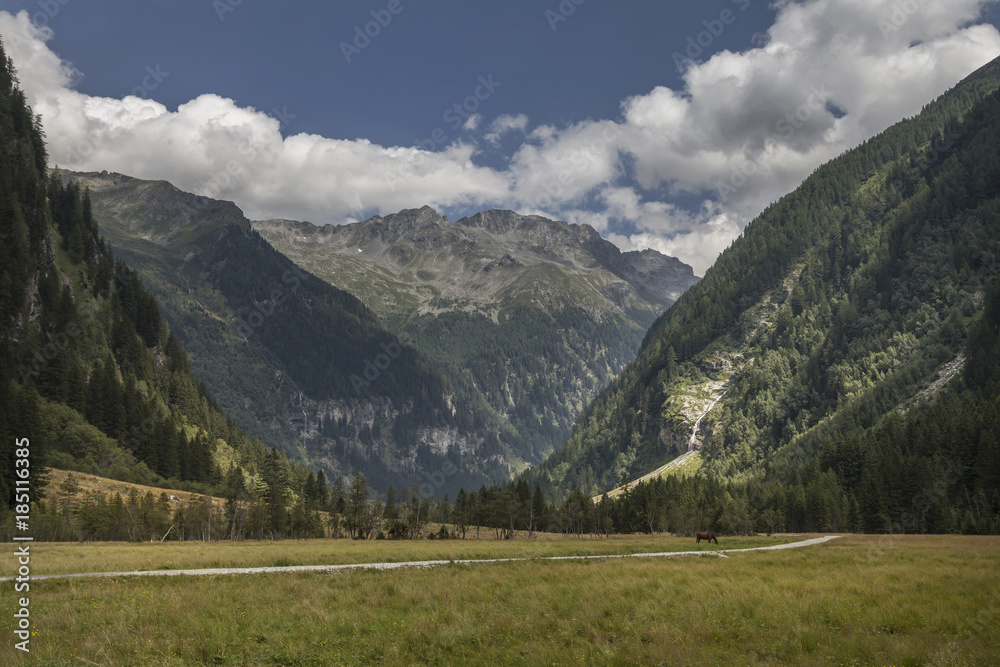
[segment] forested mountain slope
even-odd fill
[[[932,488],[940,526],[956,529],[967,511],[990,517],[989,502],[996,508],[997,406],[994,366],[984,365],[995,309],[985,311],[1000,265],[1000,63],[994,61],[910,118],[820,168],[797,189],[762,213],[693,288],[649,330],[638,359],[588,407],[567,445],[525,478],[561,495],[576,487],[593,495],[656,468],[685,450],[692,424],[681,409],[688,398],[723,384],[725,393],[698,433],[705,474],[737,482],[749,515],[768,508],[788,519],[791,495],[813,487],[845,516],[853,509],[856,526],[877,530],[899,523],[911,499]],[[805,500],[795,526],[804,527]]]
[[[371,307],[394,333],[403,336],[436,365],[479,412],[489,415],[519,459],[536,464],[565,441],[580,410],[634,357],[646,328],[697,280],[690,266],[652,250],[622,253],[592,228],[494,209],[453,222],[426,207],[341,226],[315,226],[309,223],[275,220],[254,223],[254,229],[300,266],[336,286],[350,291]]]
[[[46,150],[38,119],[34,117],[17,85],[16,75],[0,44],[0,444],[0,494],[5,499],[0,517],[10,518],[5,508],[13,502],[15,443],[26,438],[30,444],[30,479],[33,501],[40,500],[46,466],[60,467],[143,484],[170,484],[199,491],[223,487],[228,479],[235,499],[262,501],[257,523],[262,533],[284,525],[285,502],[293,499],[310,473],[247,435],[221,412],[207,390],[193,377],[184,347],[163,321],[156,301],[133,271],[112,256],[100,237],[88,193],[46,176]]]
[[[361,470],[375,488],[418,486],[445,467],[454,472],[438,490],[441,494],[510,475],[508,450],[485,418],[456,392],[434,365],[383,327],[374,314],[355,297],[314,277],[274,250],[251,226],[236,205],[185,193],[166,182],[144,181],[117,174],[58,172],[65,181],[89,188],[100,229],[117,254],[140,274],[162,306],[165,317],[190,353],[193,370],[232,417],[260,439],[324,470],[330,478]]]

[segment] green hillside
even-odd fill
[[[767,209],[717,261],[708,274],[649,330],[638,359],[586,410],[567,446],[525,477],[562,496],[575,488],[594,495],[657,468],[686,450],[693,424],[688,397],[723,396],[700,425],[694,445],[701,447],[702,475],[735,482],[751,513],[780,510],[788,519],[795,494],[811,488],[829,504],[808,510],[815,527],[837,511],[869,530],[886,529],[913,515],[910,501],[942,510],[936,527],[958,528],[963,521],[988,526],[998,506],[995,472],[997,443],[995,365],[988,365],[993,311],[987,309],[1000,267],[1000,92],[1000,63],[994,61],[909,119],[818,169],[795,191]]]
[[[185,348],[164,322],[157,303],[135,272],[114,258],[100,237],[89,193],[46,176],[46,151],[39,123],[26,104],[11,65],[0,47],[0,254],[0,492],[6,500],[0,512],[1,529],[9,531],[15,474],[17,442],[28,441],[31,497],[38,512],[57,511],[53,499],[40,503],[48,466],[79,471],[130,482],[200,492],[216,491],[230,499],[259,504],[253,518],[242,517],[250,534],[281,535],[288,529],[286,503],[301,499],[304,487],[318,483],[314,474],[247,435],[222,413],[204,385],[194,380]],[[92,535],[104,534],[99,526],[89,526]]]

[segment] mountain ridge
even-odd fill
[[[550,452],[566,433],[581,404],[631,358],[643,330],[628,315],[650,322],[672,295],[663,290],[646,302],[657,275],[675,273],[684,281],[678,292],[696,280],[690,268],[653,252],[622,253],[591,230],[539,218],[526,220],[509,212],[487,213],[452,223],[429,207],[407,210],[341,231],[347,265],[375,256],[385,260],[380,272],[358,273],[361,284],[379,286],[378,279],[398,283],[397,267],[406,267],[414,278],[428,278],[427,267],[407,267],[424,252],[449,265],[434,270],[451,284],[421,294],[427,312],[440,313],[445,320],[422,321],[419,307],[384,319],[386,331],[364,303],[332,281],[320,286],[312,277],[317,266],[278,254],[234,204],[186,193],[163,181],[146,181],[119,174],[58,172],[63,179],[88,188],[108,243],[142,275],[191,353],[193,367],[228,412],[257,437],[337,477],[359,467],[376,488],[417,482],[449,461],[458,471],[442,492],[506,477]],[[456,261],[492,292],[463,308],[471,314],[454,315],[452,308],[464,300],[466,276],[448,270]],[[483,343],[490,352],[465,365],[461,355],[425,343],[463,338]],[[286,233],[296,236],[332,233],[307,223],[280,223]],[[513,340],[523,357],[508,369],[501,350]],[[499,241],[489,229],[501,226],[507,238]],[[383,370],[384,349],[395,351]],[[338,351],[326,358],[317,347]],[[616,274],[632,273],[634,285]],[[322,369],[332,364],[336,375]]]
[[[636,302],[631,304],[652,313],[666,308],[697,279],[689,267],[654,250],[622,252],[589,226],[558,222],[538,216],[522,216],[511,211],[489,210],[452,222],[426,206],[384,216],[376,216],[361,222],[337,226],[286,220],[254,221],[253,226],[287,254],[296,257],[295,243],[310,243],[347,262],[355,258],[365,264],[367,274],[372,268],[402,272],[412,268],[414,250],[439,254],[451,246],[462,252],[461,261],[453,264],[466,274],[462,278],[476,280],[476,274],[501,269],[518,277],[532,267],[549,263],[570,271],[603,269],[609,274],[604,282],[621,281],[623,289],[616,296],[624,311],[629,307],[628,298]],[[352,281],[344,279],[343,286],[356,294],[363,283],[363,276]],[[419,283],[423,274],[432,285],[427,292],[434,292],[432,271],[420,274],[418,270],[414,277]],[[673,284],[661,288],[651,276],[670,278]],[[642,307],[630,292],[635,291],[644,290]],[[428,308],[433,296],[417,297],[424,308]],[[370,306],[385,315],[388,310],[375,301]],[[395,251],[387,255],[385,249],[390,247]],[[335,283],[337,276],[329,276],[330,281]],[[403,309],[397,304],[393,312]]]

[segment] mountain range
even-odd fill
[[[540,461],[565,440],[578,411],[634,357],[646,327],[696,279],[689,267],[652,251],[622,253],[591,229],[494,210],[453,224],[427,208],[345,226],[320,228],[304,223],[276,221],[250,224],[235,205],[185,193],[165,182],[144,181],[117,174],[57,172],[67,182],[87,188],[100,229],[113,251],[140,274],[192,358],[192,368],[226,412],[263,442],[336,476],[362,470],[376,488],[423,484],[449,461],[455,471],[438,490],[445,493],[508,476]]]
[[[252,224],[273,246],[308,271],[352,293],[373,309],[393,332],[404,337],[436,364],[455,386],[495,422],[523,461],[536,465],[564,442],[578,413],[633,357],[648,326],[698,280],[688,265],[652,250],[623,253],[589,226],[580,226],[494,209],[452,222],[427,207],[347,225],[319,227],[308,223],[272,220]]]
[[[377,490],[394,486],[443,495],[518,476],[518,494],[551,497],[590,517],[593,497],[642,476],[648,483],[614,494],[614,525],[636,526],[636,515],[677,510],[682,520],[744,533],[753,529],[995,532],[1000,522],[1000,109],[1000,59],[989,64],[911,117],[816,170],[801,186],[760,213],[700,281],[683,263],[651,251],[622,253],[593,229],[506,211],[488,211],[453,222],[426,207],[337,227],[275,219],[252,224],[235,205],[182,192],[168,183],[109,173],[47,172],[42,133],[5,58],[0,73],[0,332],[0,433],[8,443],[30,432],[47,463],[143,483],[173,482],[203,491],[221,485],[260,503],[254,533],[286,534],[288,500],[322,497],[324,478],[303,466],[314,466],[339,480],[362,471]],[[693,476],[655,479],[681,458],[697,460]],[[13,448],[4,448],[1,485],[13,487]]]

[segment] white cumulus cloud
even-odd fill
[[[0,33],[32,108],[42,116],[52,163],[73,169],[118,171],[142,178],[165,179],[188,191],[237,202],[251,218],[283,217],[338,224],[369,212],[387,213],[427,204],[446,211],[500,206],[591,225],[624,249],[654,248],[681,258],[702,274],[760,210],[798,185],[816,167],[910,114],[1000,53],[1000,33],[990,24],[975,24],[988,0],[911,0],[781,0],[773,26],[756,45],[739,52],[722,51],[685,69],[682,88],[659,87],[622,101],[619,118],[585,120],[565,126],[542,125],[531,128],[526,115],[504,115],[491,121],[473,115],[464,128],[471,134],[437,151],[304,134],[282,136],[279,120],[218,95],[202,95],[171,111],[153,100],[130,96],[120,99],[87,96],[75,89],[80,75],[48,47],[52,32],[33,26],[27,13],[0,12]],[[516,133],[520,144],[502,167],[477,166],[477,135],[495,148],[502,137]],[[701,204],[679,208],[676,197]]]
[[[502,136],[508,132],[517,130],[523,132],[526,130],[529,120],[526,114],[522,114],[512,115],[508,114],[504,114],[495,119],[490,126],[490,132],[483,137],[492,144],[497,144]]]

